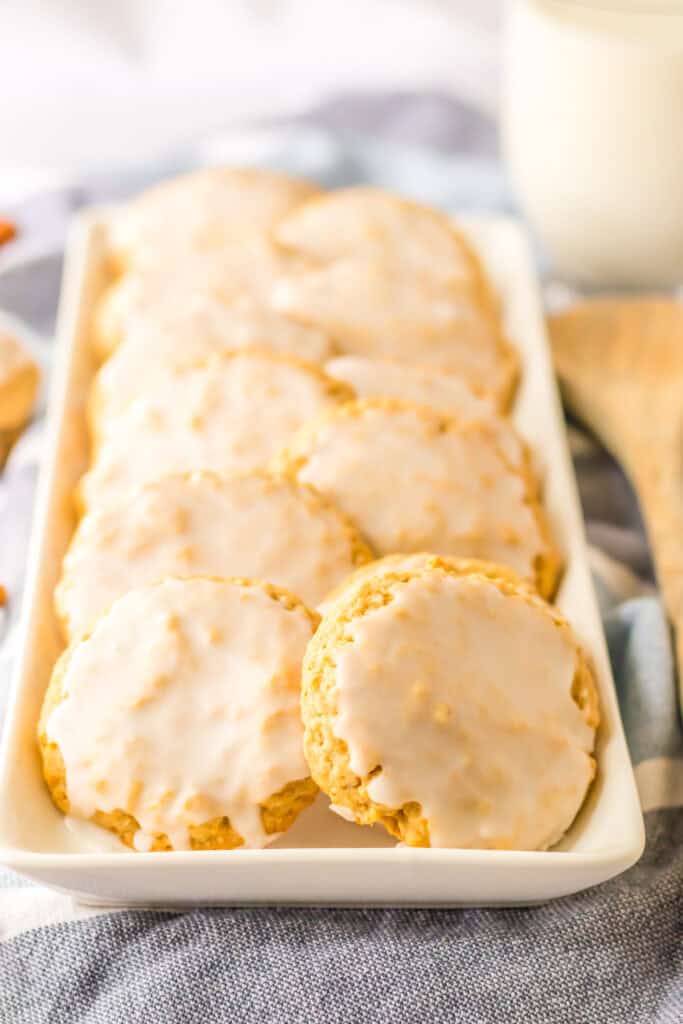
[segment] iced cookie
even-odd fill
[[[380,822],[403,843],[415,846],[542,850],[553,846],[573,823],[596,771],[593,752],[599,717],[597,691],[589,665],[567,622],[555,610],[510,577],[509,572],[436,559],[413,569],[384,568],[360,585],[352,583],[331,607],[309,645],[304,663],[302,700],[306,755],[313,777],[342,815],[361,824]]]
[[[64,560],[62,577],[54,595],[57,612],[69,642],[82,635],[117,598],[135,587],[155,582],[167,576],[246,576],[266,579],[299,595],[312,608],[356,568],[373,557],[354,525],[326,499],[307,486],[265,473],[223,478],[210,473],[198,473],[167,477],[142,487],[130,498],[97,508],[82,518]]]
[[[34,408],[40,377],[37,365],[21,344],[13,337],[0,331],[0,467],[13,440],[29,418]]]
[[[271,291],[277,281],[291,270],[296,260],[274,245],[266,237],[253,235],[239,243],[199,252],[188,251],[169,267],[145,267],[132,271],[113,283],[105,292],[95,312],[93,343],[96,354],[101,360],[107,359],[132,329],[149,321],[172,317],[177,306],[207,302],[213,305],[233,307],[236,303],[269,307]]]
[[[290,254],[303,261],[274,285],[270,302],[284,314],[326,331],[334,338],[342,352],[369,357],[388,358],[453,370],[490,395],[502,409],[509,405],[518,375],[518,357],[503,337],[495,301],[476,254],[449,219],[436,212],[375,189],[360,188],[331,193],[300,207],[277,226],[274,237]]]
[[[215,352],[259,348],[296,356],[319,365],[332,355],[333,346],[329,338],[316,329],[297,324],[256,304],[242,301],[228,306],[209,296],[195,297],[181,295],[166,309],[136,319],[115,351],[99,370],[93,385],[95,397],[93,403],[99,418],[106,419],[121,412],[130,401],[144,392],[160,371],[184,367],[205,359]]]
[[[395,400],[376,399],[348,403],[304,426],[274,462],[274,467],[316,487],[350,516],[378,554],[433,551],[439,554],[477,558],[508,565],[520,575],[536,584],[545,597],[553,593],[559,575],[560,557],[550,538],[545,518],[536,498],[538,486],[528,471],[512,464],[501,449],[494,433],[483,423],[461,425],[429,408]]]
[[[285,315],[326,332],[333,338],[341,352],[373,358],[387,358],[426,365],[458,373],[474,386],[491,397],[503,411],[509,407],[518,376],[518,359],[514,351],[501,335],[497,317],[493,311],[480,305],[476,289],[469,285],[445,283],[436,278],[415,276],[389,257],[385,261],[351,258],[283,277],[272,289],[272,306]]]
[[[325,370],[329,375],[346,382],[351,386],[359,399],[372,398],[393,398],[427,405],[446,415],[453,417],[462,423],[485,421],[495,434],[502,449],[512,462],[522,466],[528,458],[527,450],[508,418],[499,414],[491,397],[476,390],[457,374],[423,366],[383,359],[371,359],[355,356],[338,356],[325,363]]]
[[[90,820],[116,833],[124,843],[138,851],[262,847],[278,836],[314,798],[316,791],[304,759],[299,701],[302,657],[318,621],[294,596],[267,584],[248,580],[170,579],[132,591],[116,602],[88,636],[66,650],[55,667],[43,704],[38,733],[45,779],[56,806],[67,815]]]
[[[105,502],[130,493],[138,485],[171,474],[203,469],[223,474],[261,469],[299,426],[311,417],[348,398],[351,392],[347,385],[331,379],[315,366],[270,352],[246,351],[214,356],[201,366],[161,373],[120,416],[102,424],[95,414],[94,420],[105,432],[99,435],[94,464],[79,485],[78,500],[82,507],[90,507],[94,500]]]
[[[427,274],[447,282],[474,284],[486,292],[488,287],[482,267],[474,250],[450,218],[426,206],[374,187],[362,186],[332,191],[310,199],[294,208],[275,225],[273,233],[279,244],[319,265],[359,256],[383,259],[388,253],[415,275]]]
[[[187,252],[206,250],[237,242],[258,231],[266,231],[278,220],[298,204],[319,192],[312,183],[263,170],[213,167],[193,172],[160,183],[125,205],[112,216],[108,232],[108,244],[114,271],[119,272],[142,266],[167,265]]]
[[[428,569],[435,566],[455,569],[462,573],[466,571],[476,572],[489,577],[514,583],[517,589],[523,589],[531,593],[536,593],[536,588],[528,581],[523,579],[506,566],[474,559],[467,559],[445,556],[439,556],[426,552],[417,552],[410,554],[392,554],[363,564],[349,575],[336,587],[327,594],[323,602],[318,605],[317,609],[320,614],[327,615],[332,605],[340,598],[346,599],[352,587],[358,587],[379,576],[391,572],[413,572]]]

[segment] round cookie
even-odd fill
[[[523,579],[506,566],[475,559],[467,559],[436,555],[426,552],[416,552],[411,554],[393,554],[362,564],[343,580],[338,586],[331,590],[317,608],[320,615],[327,615],[335,602],[340,598],[347,599],[351,587],[358,587],[385,574],[392,572],[414,572],[436,567],[449,567],[462,573],[467,572],[478,573],[493,579],[500,579],[514,584],[516,588],[534,594],[537,589],[528,581]]]
[[[245,350],[235,353],[217,354],[199,366],[160,373],[143,394],[117,418],[102,424],[94,408],[90,421],[105,432],[98,436],[94,465],[79,484],[77,498],[82,508],[131,493],[138,485],[172,474],[204,469],[223,474],[261,469],[299,426],[315,415],[353,395],[347,385],[327,377],[318,367],[271,352]]]
[[[329,610],[308,647],[304,663],[302,698],[306,756],[314,779],[341,814],[364,825],[380,822],[405,844],[419,846],[533,850],[551,848],[570,827],[583,802],[595,772],[593,752],[599,717],[597,692],[591,670],[567,622],[555,610],[503,571],[435,558],[414,569],[384,568],[359,585],[351,583]]]
[[[478,285],[484,292],[487,287],[484,273],[475,251],[450,218],[426,206],[372,186],[360,186],[334,191],[310,198],[290,211],[274,226],[273,234],[280,245],[318,264],[360,256],[383,258],[389,253],[414,274],[427,274],[447,282],[457,281]]]
[[[96,308],[93,341],[95,352],[100,360],[106,359],[136,325],[165,317],[173,317],[177,305],[203,302],[230,307],[238,303],[268,307],[271,290],[275,282],[297,265],[297,261],[264,237],[253,234],[240,243],[206,251],[187,251],[169,266],[144,267],[132,271],[113,283],[105,292]]]
[[[108,227],[108,244],[113,269],[118,272],[141,266],[166,265],[190,251],[216,248],[232,242],[238,242],[257,231],[266,231],[279,219],[298,204],[318,193],[317,187],[308,182],[263,170],[222,167],[210,167],[158,183],[118,210],[111,218]]]
[[[115,603],[90,634],[65,651],[55,667],[43,704],[38,733],[44,776],[55,804],[66,814],[93,821],[119,835],[123,842],[136,850],[229,849],[240,846],[261,847],[276,838],[314,798],[316,791],[304,759],[299,705],[301,660],[318,618],[291,595],[268,584],[243,579],[217,580],[197,579],[170,580],[131,591]]]
[[[198,472],[180,476],[166,477],[142,487],[131,497],[92,510],[80,522],[64,560],[61,579],[55,591],[55,606],[68,642],[80,637],[115,600],[129,590],[169,577],[239,576],[263,578],[300,596],[312,608],[355,569],[373,556],[350,520],[311,488],[286,478],[260,473],[224,478],[211,473]]]
[[[528,451],[509,420],[499,414],[491,397],[479,392],[458,375],[448,371],[385,359],[371,359],[350,355],[331,358],[324,366],[328,374],[349,384],[359,399],[374,398],[392,398],[427,405],[441,413],[453,417],[462,423],[485,421],[495,434],[501,449],[513,463],[523,467],[529,458]]]
[[[144,393],[150,379],[161,370],[182,368],[207,358],[215,352],[259,348],[288,354],[319,365],[331,356],[333,347],[330,339],[316,329],[297,324],[252,302],[243,300],[229,306],[210,296],[189,296],[182,292],[168,308],[137,317],[111,356],[100,369],[93,382],[94,404],[98,411],[98,418],[107,419],[119,413],[133,399]]]
[[[31,414],[35,403],[40,377],[38,367],[22,345],[13,337],[0,331],[0,432],[13,431],[23,426]]]
[[[518,377],[518,356],[502,335],[497,312],[483,300],[477,285],[414,274],[390,254],[383,258],[351,257],[321,266],[286,274],[271,287],[270,300],[273,307],[284,315],[329,333],[342,353],[421,364],[460,374],[472,385],[491,397],[500,410],[506,410],[510,405]]]
[[[330,193],[299,206],[276,226],[273,236],[286,251],[302,260],[302,265],[277,282],[272,291],[271,304],[287,315],[324,330],[334,337],[342,352],[371,357],[386,357],[455,371],[492,396],[501,408],[509,406],[518,374],[518,360],[513,349],[503,339],[495,300],[475,251],[447,216],[377,189],[357,188]]]
[[[536,496],[538,485],[527,470],[511,464],[487,424],[462,425],[430,408],[396,400],[376,399],[348,403],[304,426],[274,462],[274,467],[316,487],[350,516],[378,554],[432,551],[445,555],[476,558],[508,565],[521,576],[533,582],[546,597],[554,592],[561,563]]]

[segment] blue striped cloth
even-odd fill
[[[647,847],[641,862],[624,875],[593,890],[537,908],[496,910],[199,909],[187,912],[103,911],[80,907],[69,898],[0,873],[0,1021],[15,1024],[118,1024],[154,1020],[172,1024],[335,1022],[467,1022],[619,1024],[683,1021],[683,744],[668,626],[653,583],[647,547],[632,493],[621,473],[596,443],[572,427],[571,440],[591,544],[591,555],[621,706],[647,825]],[[167,171],[210,156],[257,162],[304,173],[329,185],[371,180],[446,207],[510,208],[502,173],[489,154],[489,125],[477,132],[472,113],[437,96],[429,109],[443,141],[450,124],[457,143],[466,123],[475,148],[468,157],[384,139],[343,141],[311,123],[214,142],[165,165]],[[63,231],[69,213],[77,204],[130,192],[163,169],[148,169],[126,179],[94,179],[43,198],[40,217],[30,203],[21,214],[40,228],[26,234],[26,262],[0,272],[0,306],[20,317],[49,364],[49,337],[55,305]],[[42,444],[39,420],[15,450],[0,485],[0,579],[9,584],[15,609],[21,590],[28,520]],[[0,651],[0,693],[5,691],[16,639],[14,619],[4,621]],[[40,255],[42,237],[54,251]]]

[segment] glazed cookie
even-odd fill
[[[389,572],[414,572],[436,567],[449,567],[462,573],[466,571],[513,583],[517,589],[534,594],[537,589],[528,581],[523,579],[507,566],[474,559],[465,559],[446,556],[439,556],[426,552],[417,552],[410,554],[392,554],[363,564],[344,579],[339,585],[329,592],[317,609],[321,615],[327,615],[333,604],[340,598],[347,599],[351,587],[358,587]]]
[[[109,357],[133,327],[148,321],[174,317],[177,305],[197,304],[208,301],[213,306],[233,306],[237,303],[268,307],[273,285],[296,265],[296,260],[262,236],[254,235],[240,243],[200,252],[187,252],[169,267],[144,267],[129,273],[113,283],[105,292],[95,312],[93,343],[96,355],[102,360]]]
[[[302,657],[318,618],[293,596],[268,584],[243,579],[215,580],[169,580],[132,591],[117,601],[89,635],[66,650],[56,665],[45,697],[38,732],[44,776],[56,806],[67,815],[90,820],[116,833],[124,843],[138,851],[262,847],[277,837],[314,798],[316,791],[304,759],[299,704]]]
[[[92,506],[93,500],[108,502],[133,491],[138,485],[172,474],[204,469],[224,474],[263,468],[299,426],[318,413],[349,398],[352,393],[347,385],[326,376],[320,369],[304,362],[270,352],[248,350],[214,356],[199,366],[159,374],[146,391],[112,422],[101,423],[95,412],[93,419],[105,431],[98,435],[94,465],[79,484],[78,499],[83,508]]]
[[[35,403],[39,380],[39,371],[37,365],[21,344],[13,337],[0,331],[0,434],[13,431],[22,427],[31,414]]]
[[[301,596],[309,606],[315,606],[352,571],[373,556],[352,523],[328,501],[311,488],[288,479],[261,473],[226,478],[200,472],[179,476],[166,477],[142,487],[132,498],[95,509],[81,520],[64,560],[62,577],[54,595],[57,612],[69,642],[83,634],[117,597],[138,586],[151,583],[168,576],[248,576],[266,579]]]
[[[98,418],[107,419],[120,413],[130,401],[144,392],[156,373],[165,369],[182,368],[205,359],[215,352],[259,348],[290,354],[319,365],[332,355],[332,342],[321,331],[298,324],[245,299],[228,306],[209,296],[187,296],[184,292],[166,309],[137,317],[112,355],[99,370],[93,385],[95,396],[92,406],[97,409]]]
[[[305,181],[262,170],[213,167],[177,177],[154,186],[116,212],[109,225],[108,240],[113,269],[118,272],[141,266],[168,265],[189,251],[219,248],[227,243],[238,242],[257,231],[265,231],[296,205],[318,193],[316,186]]]
[[[568,623],[544,601],[514,581],[508,571],[434,558],[413,569],[386,567],[339,596],[310,642],[304,662],[302,700],[306,756],[314,779],[343,816],[364,825],[379,822],[404,843],[415,846],[540,850],[553,846],[570,827],[583,802],[596,770],[592,754],[600,713],[593,675]]]
[[[284,315],[329,333],[342,353],[421,364],[460,374],[477,389],[490,396],[501,411],[509,408],[518,377],[518,356],[503,337],[496,312],[482,301],[477,286],[457,281],[450,282],[426,275],[416,275],[391,256],[384,258],[353,257],[284,276],[273,285],[270,300],[274,308]]]
[[[493,433],[485,423],[462,425],[430,408],[396,400],[376,399],[348,403],[304,426],[274,462],[274,466],[325,493],[353,519],[378,554],[431,550],[440,554],[479,558],[508,565],[521,576],[534,582],[546,597],[554,592],[561,560],[550,538],[544,516],[536,498],[538,486],[527,470],[510,464]]]
[[[325,363],[325,371],[331,376],[346,382],[351,386],[359,399],[372,398],[393,398],[427,405],[463,423],[485,421],[495,434],[501,448],[513,463],[523,466],[529,457],[526,447],[507,418],[499,414],[491,397],[477,391],[459,375],[438,369],[384,359],[369,359],[356,356],[338,356]]]
[[[313,263],[322,264],[359,256],[383,259],[387,254],[391,254],[415,275],[427,274],[447,282],[458,281],[476,286],[487,292],[485,276],[475,251],[455,225],[452,219],[428,207],[374,187],[360,186],[326,193],[300,204],[280,220],[274,227],[274,236],[280,245],[304,256]]]
[[[447,217],[425,207],[370,187],[333,192],[300,206],[276,226],[274,236],[283,248],[305,262],[274,285],[271,303],[284,314],[324,330],[333,336],[343,352],[370,357],[384,357],[453,370],[492,396],[501,408],[508,407],[519,371],[516,354],[502,336],[496,303],[475,251]]]

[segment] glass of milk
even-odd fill
[[[578,0],[510,0],[505,41],[502,116],[503,148],[515,192],[531,224],[546,247],[557,274],[580,284],[622,287],[671,286],[683,282],[683,0],[634,0],[630,2],[582,2]]]

